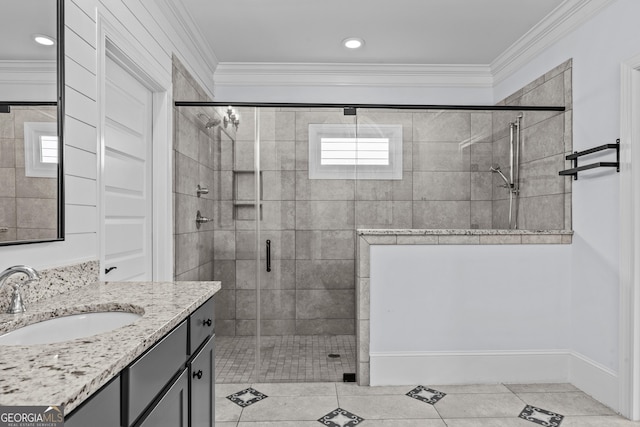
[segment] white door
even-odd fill
[[[152,174],[151,155],[153,99],[153,93],[130,73],[111,58],[107,57],[105,67],[105,99],[103,129],[102,185],[103,203],[103,234],[102,265],[105,281],[145,281],[152,280]]]

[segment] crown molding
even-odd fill
[[[204,87],[211,86],[212,91],[213,75],[218,65],[219,61],[211,47],[181,0],[156,0],[154,2],[158,9],[165,18],[167,23],[175,33],[178,39],[171,37],[175,48],[173,53],[181,60],[185,66],[191,70],[198,70],[194,73],[193,77],[199,80]]]
[[[157,4],[179,34],[208,64],[214,75],[215,86],[291,86],[351,86],[382,87],[423,87],[492,88],[528,63],[533,58],[584,23],[615,0],[566,0],[489,64],[346,64],[324,63],[297,63],[219,62],[209,45],[181,0],[156,0]]]
[[[495,59],[490,65],[491,72],[493,76],[494,84],[499,83],[524,66],[537,55],[583,24],[615,0],[566,0],[555,9]]]
[[[24,60],[26,61],[6,60],[0,60],[0,83],[4,85],[45,85],[47,86],[56,84],[56,76],[57,72],[56,61]]]
[[[433,65],[411,64],[351,64],[309,63],[243,63],[223,62],[218,64],[214,77],[217,86],[375,86],[398,87],[474,87],[489,88],[493,86],[493,79],[488,65]]]
[[[48,74],[57,72],[56,60],[0,60],[0,73],[35,73]]]

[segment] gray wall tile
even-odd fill
[[[403,200],[412,200],[413,176],[411,172],[404,172],[401,180],[355,180],[356,192],[356,200],[394,200],[398,201]]]
[[[408,201],[356,201],[356,228],[411,228],[412,222],[412,202]]]
[[[42,212],[56,212],[57,206],[57,199],[40,199],[16,198],[17,226],[19,228],[32,228],[53,229],[57,229],[57,215],[43,215]]]
[[[540,123],[522,130],[521,155],[521,162],[527,162],[564,153],[564,117],[561,115],[557,115]]]
[[[470,150],[470,170],[477,172],[489,171],[493,163],[493,143],[476,143],[471,145]]]
[[[521,183],[520,190],[520,197],[526,197],[564,193],[565,180],[571,180],[557,174],[565,165],[564,153],[558,155],[522,164],[520,172],[520,179]]]
[[[296,334],[301,335],[355,335],[355,319],[298,319],[295,321],[296,327]]]
[[[295,260],[273,260],[271,266],[271,272],[266,272],[266,262],[263,258],[260,262],[261,289],[295,289],[296,285],[295,272]],[[256,289],[256,277],[255,260],[237,260],[237,289]]]
[[[216,260],[236,260],[236,251],[235,234],[233,231],[216,230],[214,233],[214,256]]]
[[[199,264],[198,247],[198,240],[197,233],[187,233],[185,234],[181,234],[175,235],[175,272],[176,276],[186,272],[197,268]],[[197,275],[194,280],[198,280]]]
[[[236,319],[236,294],[235,290],[221,289],[216,295],[213,301],[215,305],[214,311],[216,318],[216,330],[218,327],[217,321],[224,319]]]
[[[0,168],[13,168],[16,166],[15,157],[15,143],[13,139],[0,139]]]
[[[16,196],[19,197],[34,198],[53,199],[57,199],[58,189],[58,182],[57,178],[45,178],[27,177],[24,168],[15,168],[15,178]]]
[[[522,97],[522,101],[523,105],[529,105],[536,106],[534,105],[555,106],[564,106],[565,97],[564,96],[564,74],[560,74],[555,77],[547,81],[540,85],[536,86],[534,90],[524,93]]]
[[[355,180],[337,180],[309,179],[308,172],[299,170],[296,174],[296,200],[354,200],[355,194]]]
[[[16,199],[13,197],[9,197],[5,198],[3,196],[0,200],[0,227],[17,228],[16,207]],[[0,233],[0,239],[2,236],[5,233]]]
[[[292,290],[263,290],[261,292],[261,318],[273,320],[286,319],[295,319],[295,296],[296,292]],[[240,289],[236,291],[236,318],[250,320],[256,319],[256,292],[253,290],[246,290]]]
[[[351,260],[300,260],[296,261],[296,289],[354,289],[354,283],[355,261]]]
[[[236,261],[230,260],[216,260],[214,264],[214,280],[222,282],[222,288],[226,290],[231,290],[236,288]]]
[[[353,201],[298,201],[296,204],[296,229],[303,230],[353,230],[355,225],[354,218],[354,211],[355,207]]]
[[[262,231],[260,236],[262,241],[259,249],[261,258],[264,258],[266,249],[266,240],[271,240],[271,255],[273,260],[286,259],[295,259],[295,231]],[[238,231],[235,233],[236,251],[236,259],[241,260],[251,260],[256,258],[255,252],[256,248],[255,239],[257,234],[252,231]]]
[[[461,145],[459,142],[415,142],[413,145],[413,171],[470,171],[470,147]]]
[[[520,208],[521,220],[519,215],[520,228],[532,230],[560,230],[564,228],[565,221],[564,214],[564,194],[554,195],[525,198],[521,198],[520,203]]]
[[[175,227],[174,232],[177,234],[196,232],[197,230],[195,219],[198,208],[198,199],[194,196],[177,193],[175,195]]]
[[[467,200],[470,200],[470,176],[468,172],[414,172],[413,179],[413,199],[423,201]]]
[[[0,186],[0,197],[15,197],[16,193],[16,189],[15,168],[0,168],[0,182],[2,182],[2,186]]]
[[[493,185],[493,177],[491,172],[471,172],[470,176],[471,178],[471,200],[492,200],[493,192],[492,183]]]
[[[295,235],[296,242],[295,251],[295,256],[297,260],[312,259],[321,259],[325,260],[334,259],[354,259],[355,232],[351,230],[335,231],[331,230],[321,231],[302,231],[298,230]]]
[[[355,319],[355,289],[345,290],[299,290],[296,291],[296,311],[297,319]]]
[[[493,203],[490,201],[470,201],[470,228],[475,229],[492,229],[492,207]]]
[[[414,142],[442,142],[447,141],[460,142],[468,139],[471,135],[471,126],[470,113],[466,112],[462,112],[440,111],[441,112],[414,113],[414,119],[413,138]]]
[[[417,201],[413,203],[413,228],[422,229],[427,229],[450,228],[459,229],[470,228],[470,201]]]

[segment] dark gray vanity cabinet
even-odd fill
[[[64,423],[65,427],[120,427],[120,376],[118,376],[102,388],[80,407],[73,412],[71,416],[66,418]]]
[[[212,336],[194,358],[190,365],[190,392],[191,399],[190,403],[191,423],[191,427],[213,427],[215,418],[215,405],[211,403],[215,401],[215,376],[214,343],[215,337]]]
[[[188,371],[185,369],[182,373],[147,416],[138,427],[189,427],[189,417],[188,396],[189,390]]]
[[[65,426],[78,427],[213,427],[215,423],[215,351],[214,299],[210,298],[186,319],[127,367],[110,383],[95,394],[65,419]]]
[[[141,357],[124,370],[123,377],[128,392],[126,397],[127,425],[131,426],[143,413],[176,374],[185,367],[187,360],[187,349],[186,345],[188,328],[187,322],[184,321],[149,350]]]

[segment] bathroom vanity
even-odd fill
[[[104,311],[129,311],[143,314],[140,319],[129,325],[102,334],[58,343],[24,346],[0,346],[0,405],[65,405],[65,426],[185,426],[213,426],[215,389],[214,354],[215,327],[214,320],[214,295],[220,288],[220,282],[122,283],[99,283],[34,304],[22,316],[0,315],[0,333],[49,318],[85,312]]]

